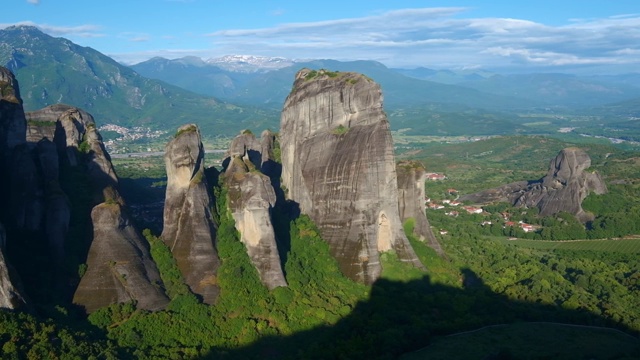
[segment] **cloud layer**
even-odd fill
[[[254,53],[265,55],[276,54],[287,57],[354,59],[375,59],[391,66],[472,67],[515,67],[526,66],[545,67],[597,65],[640,65],[640,13],[600,19],[574,20],[565,26],[550,26],[526,20],[503,18],[458,18],[465,8],[422,8],[391,11],[374,16],[307,23],[290,23],[269,28],[224,30],[208,34],[221,51],[229,53],[247,52],[248,48]]]

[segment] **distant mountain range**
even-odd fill
[[[518,74],[502,75],[479,70],[454,71],[450,70],[435,70],[422,67],[414,69],[392,69],[374,61],[361,61],[343,62],[332,60],[301,61],[272,58],[230,56],[206,61],[189,58],[174,59],[154,58],[131,67],[139,73],[148,77],[162,80],[204,94],[253,105],[268,105],[278,109],[289,92],[292,76],[301,68],[324,68],[336,71],[353,71],[363,73],[381,84],[385,97],[385,106],[392,110],[409,107],[423,107],[429,104],[455,104],[461,108],[479,108],[487,110],[518,111],[540,108],[549,108],[572,111],[629,100],[640,96],[640,74],[630,74],[618,76],[592,76],[588,77],[564,74]],[[251,71],[239,70],[246,64]]]
[[[100,124],[111,123],[126,126],[146,126],[170,131],[185,123],[196,122],[206,134],[233,134],[244,128],[278,128],[279,114],[275,110],[235,105],[209,96],[201,95],[164,82],[144,77],[127,67],[91,48],[79,46],[64,38],[53,38],[34,27],[24,26],[13,26],[0,31],[0,63],[13,71],[20,84],[25,111],[36,110],[55,103],[64,103],[82,108],[93,115]]]
[[[203,61],[199,64],[181,59],[169,60],[161,58],[155,58],[132,66],[134,70],[144,76],[157,79],[209,95],[245,104],[270,106],[276,109],[280,109],[291,89],[291,84],[296,72],[304,67],[315,69],[323,68],[335,71],[351,71],[361,73],[373,79],[381,85],[385,99],[385,106],[391,109],[420,106],[427,104],[454,104],[458,107],[477,107],[495,110],[516,109],[528,109],[538,103],[509,96],[489,94],[474,89],[412,78],[401,74],[376,61],[358,61],[344,62],[333,60],[317,60],[296,62],[292,65],[274,70],[249,73],[224,70],[219,66]]]
[[[531,120],[518,119],[519,114],[593,114],[607,118],[609,122],[622,121],[639,117],[638,108],[640,101],[640,74],[579,76],[563,74],[538,74],[502,75],[479,70],[434,70],[423,67],[414,69],[391,69],[376,61],[299,60],[243,55],[234,55],[204,60],[195,56],[171,60],[157,57],[130,67],[125,66],[91,48],[79,46],[63,38],[53,38],[34,27],[18,26],[0,30],[0,63],[13,71],[20,82],[26,111],[35,110],[54,103],[64,103],[82,108],[94,115],[99,124],[111,123],[126,126],[143,126],[171,131],[188,122],[198,123],[204,136],[231,135],[244,128],[279,129],[279,114],[297,71],[304,68],[359,72],[378,82],[383,90],[385,109],[389,112],[392,128],[411,128],[413,134],[468,135],[528,132],[520,125]]]

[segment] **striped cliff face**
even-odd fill
[[[421,266],[403,231],[398,210],[398,191],[393,146],[388,122],[382,107],[382,95],[379,85],[363,75],[352,73],[336,73],[322,70],[318,71],[303,69],[296,76],[293,89],[286,101],[281,118],[282,182],[288,192],[287,197],[298,203],[302,212],[309,215],[321,230],[323,238],[329,243],[332,254],[337,259],[344,274],[355,280],[370,284],[378,278],[381,272],[379,252],[395,249],[401,259]]]

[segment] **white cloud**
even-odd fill
[[[191,55],[207,58],[233,54],[249,54],[292,58],[349,60],[366,59],[378,60],[389,66],[400,67],[465,68],[473,67],[526,69],[530,68],[555,70],[560,67],[608,66],[612,69],[640,69],[640,14],[627,14],[595,19],[573,19],[562,25],[550,25],[525,19],[503,18],[469,18],[472,9],[458,7],[404,9],[378,13],[366,17],[335,19],[314,22],[284,23],[271,27],[251,29],[228,29],[212,32],[203,37],[192,34],[169,34],[165,37],[141,33],[124,33],[114,36],[125,40],[129,49],[133,49],[132,41],[138,44],[144,42],[146,51],[108,50],[117,60],[127,63],[136,63],[154,56],[173,58]],[[23,25],[33,25],[52,35],[72,38],[105,36],[96,25],[60,26],[22,22]],[[17,24],[0,24],[1,28]],[[202,39],[209,41],[203,45]]]
[[[148,34],[144,33],[128,32],[123,32],[125,33],[121,33],[117,36],[120,38],[126,39],[127,41],[134,42],[147,42],[151,40],[151,36]]]
[[[563,26],[553,26],[522,19],[500,18],[460,18],[460,14],[468,10],[464,8],[423,8],[391,11],[366,17],[342,19],[302,23],[287,23],[268,28],[220,30],[209,34],[219,54],[250,53],[290,57],[352,59],[374,59],[382,61],[391,66],[404,66],[461,67],[482,65],[486,67],[523,66],[580,66],[592,64],[614,65],[623,64],[640,64],[640,14],[625,14],[608,18],[575,20]]]
[[[269,15],[274,16],[281,16],[285,14],[287,12],[283,9],[277,9],[269,12]]]
[[[38,5],[40,4],[40,0],[27,0],[27,2],[31,4]]]

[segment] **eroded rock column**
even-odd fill
[[[323,238],[329,243],[332,255],[336,257],[344,274],[355,280],[370,284],[378,278],[381,272],[379,257],[380,251],[395,250],[401,260],[423,268],[404,234],[398,211],[398,193],[393,146],[388,122],[382,107],[382,95],[379,85],[363,75],[352,73],[337,73],[302,69],[296,76],[293,88],[285,103],[281,118],[282,181],[288,198],[298,203],[302,212],[308,214],[320,228]]]
[[[220,262],[214,243],[215,235],[215,230],[211,214],[212,202],[204,172],[204,151],[199,131],[196,125],[190,124],[180,127],[174,139],[166,146],[165,161],[167,173],[167,186],[163,219],[164,225],[161,237],[165,244],[169,246],[187,284],[194,293],[201,296],[204,302],[210,304],[214,303],[219,293],[219,289],[217,285],[217,272]]]

